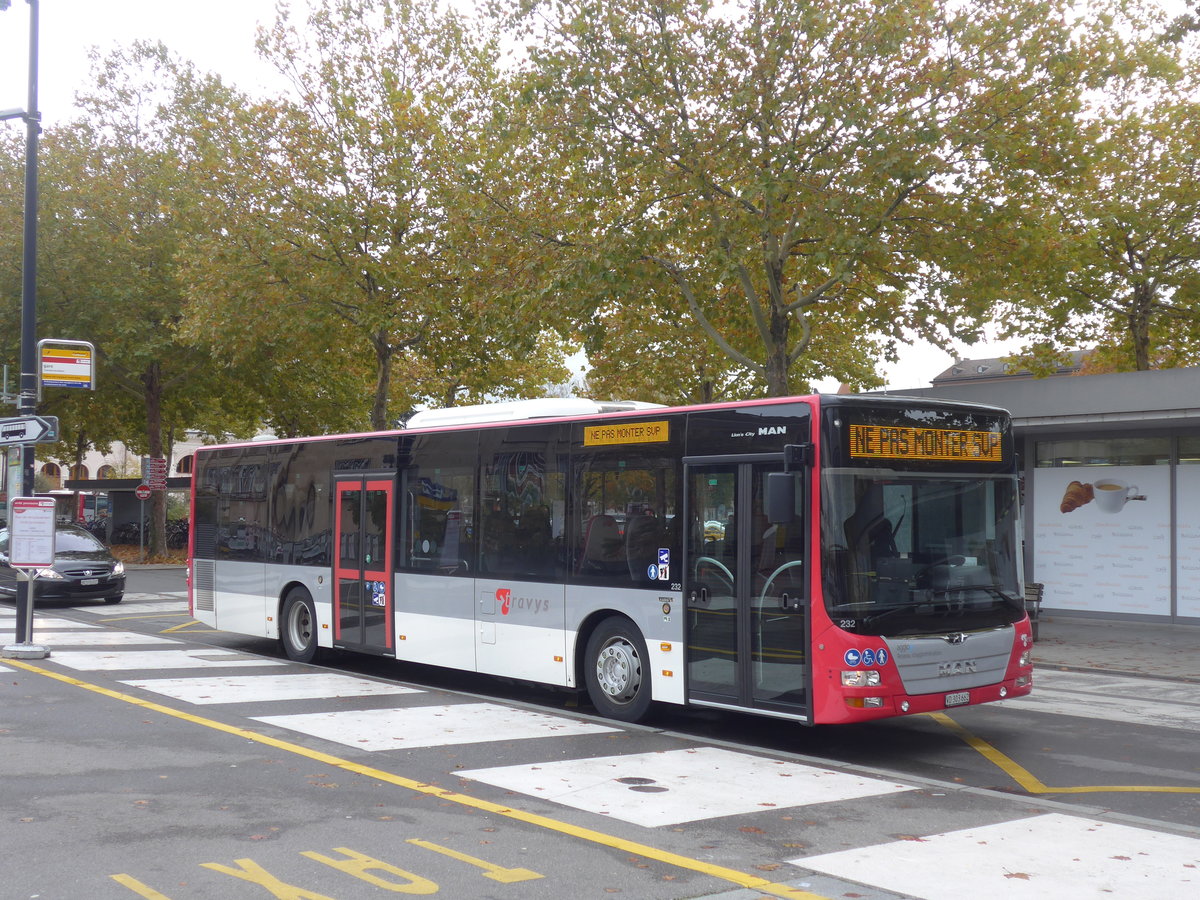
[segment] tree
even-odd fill
[[[249,430],[259,416],[252,397],[240,389],[238,373],[178,338],[177,327],[184,309],[178,254],[181,238],[195,226],[189,210],[200,192],[183,135],[190,117],[208,114],[223,90],[217,80],[202,78],[159,45],[139,43],[95,61],[95,90],[80,98],[84,118],[46,134],[41,177],[39,316],[45,334],[92,341],[97,347],[101,392],[96,398],[48,397],[46,409],[63,409],[63,455],[75,455],[80,442],[102,445],[119,438],[136,452],[163,457],[172,441],[190,426],[218,433]],[[152,555],[165,552],[165,501],[161,494],[154,495],[149,546]]]
[[[289,80],[292,95],[228,111],[234,125],[210,154],[214,226],[190,247],[193,286],[189,329],[239,353],[254,353],[261,328],[284,361],[326,358],[334,368],[362,372],[364,356],[370,360],[369,408],[346,404],[374,429],[391,427],[390,403],[399,408],[486,392],[491,384],[539,384],[553,379],[561,365],[561,349],[545,343],[546,320],[509,307],[498,250],[481,241],[467,212],[473,195],[461,189],[464,144],[473,133],[472,123],[483,111],[495,52],[453,13],[442,12],[432,0],[329,0],[314,7],[301,31],[282,8],[274,28],[260,37],[260,49]],[[497,353],[491,345],[502,334],[511,355]],[[246,330],[251,313],[260,325]]]
[[[815,352],[814,332],[825,320],[848,325],[845,341],[876,333],[892,344],[908,329],[939,342],[975,328],[990,310],[936,290],[942,265],[972,251],[977,171],[1024,147],[1033,131],[1069,121],[1105,50],[1102,10],[1082,16],[1067,0],[1000,0],[981,6],[944,0],[826,0],[771,4],[750,0],[721,4],[700,0],[558,0],[526,4],[507,21],[530,46],[506,124],[538,141],[535,148],[513,159],[519,172],[508,189],[494,188],[495,200],[534,238],[562,248],[576,263],[564,268],[559,287],[595,296],[594,302],[639,302],[627,283],[610,284],[607,296],[595,289],[600,272],[622,273],[612,280],[646,277],[674,292],[676,317],[689,316],[734,364],[754,373],[770,395],[792,392],[800,359]],[[531,199],[537,215],[522,214]]]
[[[1096,343],[1087,370],[1143,370],[1200,363],[1200,100],[1200,66],[1174,43],[1160,41],[1152,19],[1131,37],[1130,58],[1142,57],[1143,65],[1117,74],[1081,117],[1072,143],[1060,152],[1071,157],[1070,165],[1046,172],[1030,166],[1017,181],[999,185],[998,191],[1022,199],[1012,202],[997,223],[997,252],[991,261],[992,277],[1001,276],[1006,288],[1002,336],[1032,339],[1021,360],[1035,365],[1055,362],[1062,348]]]
[[[1009,335],[1037,333],[1065,343],[1098,342],[1114,368],[1140,370],[1200,364],[1200,104],[1187,97],[1158,102],[1103,123],[1084,165],[1072,178],[1051,184],[1040,229],[1050,229],[1052,238],[1039,245],[1038,281],[1021,280],[1014,283],[1026,287],[1009,320]]]

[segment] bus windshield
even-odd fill
[[[832,469],[825,472],[822,511],[823,578],[826,608],[834,623],[851,633],[896,636],[968,631],[1011,624],[1023,618],[1024,606],[1019,587],[1016,546],[1017,486],[1012,474],[916,473],[874,468]]]

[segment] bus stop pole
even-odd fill
[[[28,0],[29,11],[28,92],[26,108],[21,115],[26,126],[22,275],[21,334],[18,416],[36,415],[38,396],[38,373],[36,368],[37,320],[36,309],[37,271],[38,177],[38,151],[41,126],[38,98],[38,60],[39,0]],[[19,578],[17,588],[17,633],[30,638],[21,644],[29,648],[28,658],[41,658],[49,654],[43,649],[32,645],[33,593],[31,580]],[[34,444],[22,444],[20,448],[23,472],[21,494],[25,497],[34,497]],[[9,8],[5,2],[0,9]]]

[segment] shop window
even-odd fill
[[[1200,435],[1186,435],[1179,438],[1179,465],[1200,465]]]
[[[176,472],[180,475],[191,474],[193,470],[193,456],[189,455],[182,458],[176,463]]]
[[[61,488],[61,471],[58,465],[51,463],[46,463],[41,468],[41,473],[51,484],[51,489],[57,489]]]
[[[117,470],[111,465],[102,465],[98,471],[98,479],[111,479],[117,477]]]
[[[1036,450],[1036,464],[1038,468],[1088,466],[1142,466],[1169,465],[1171,456],[1170,438],[1166,436],[1154,437],[1129,437],[1059,440],[1038,442]],[[1200,438],[1196,448],[1200,452]]]
[[[80,464],[71,468],[71,478],[74,480],[87,480],[89,477],[89,470],[87,466]]]

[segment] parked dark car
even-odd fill
[[[74,525],[61,524],[56,527],[54,563],[52,567],[38,570],[33,583],[35,600],[101,600],[112,605],[121,602],[125,587],[124,564],[115,559],[107,547],[86,530]],[[9,565],[9,530],[0,528],[0,597],[16,597],[18,572]]]

